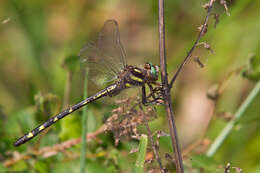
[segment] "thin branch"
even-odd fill
[[[164,0],[158,0],[159,16],[159,45],[160,61],[161,75],[163,91],[163,95],[165,104],[165,108],[168,120],[170,133],[171,137],[172,145],[175,154],[174,154],[176,162],[176,169],[178,173],[184,173],[181,151],[178,143],[178,139],[177,132],[173,115],[172,104],[169,86],[168,83],[167,70],[166,66],[165,45],[165,35],[164,14]]]
[[[147,119],[145,117],[145,124],[148,134],[148,136],[152,146],[154,154],[155,154],[155,157],[157,161],[159,166],[162,173],[165,173],[165,169],[163,167],[160,156],[159,157],[158,147],[155,143],[152,136],[152,133],[149,126]]]
[[[210,0],[207,7],[208,8],[206,17],[205,18],[204,22],[197,38],[192,47],[187,54],[187,55],[184,59],[182,63],[179,67],[177,71],[171,80],[171,81],[169,85],[170,90],[171,89],[176,79],[183,68],[184,66],[187,62],[191,56],[195,48],[198,44],[201,38],[205,33],[205,32],[209,18],[210,14],[211,14],[211,10],[214,0]]]

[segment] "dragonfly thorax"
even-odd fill
[[[126,65],[124,69],[118,74],[118,79],[117,81],[118,89],[122,89],[139,86],[142,86],[146,83],[152,83],[156,82],[157,79],[158,81],[158,70],[157,66],[154,66],[150,64],[146,63],[143,69],[135,66],[130,65]]]

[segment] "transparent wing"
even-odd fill
[[[110,60],[115,60],[114,63],[123,68],[126,64],[125,57],[126,56],[125,51],[121,43],[120,38],[120,34],[118,24],[115,20],[107,20],[104,25],[99,35],[99,37],[97,43],[97,47],[101,50],[102,54],[103,55]]]
[[[80,52],[80,56],[81,64],[83,68],[87,68],[89,72],[89,75],[88,75],[96,84],[100,85],[107,81],[108,81],[116,77],[118,71],[114,68],[112,66],[108,60],[106,59],[101,59],[102,56],[100,51],[96,46],[95,44],[88,44],[82,48]]]
[[[123,47],[120,41],[120,35],[118,25],[115,20],[107,20],[104,25],[99,35],[97,42],[91,44],[87,44],[81,49],[79,54],[83,67],[87,67],[89,71],[89,76],[99,85],[105,82],[115,79],[119,71],[123,69],[125,65],[125,52]]]

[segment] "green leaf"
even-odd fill
[[[65,118],[61,121],[61,130],[60,135],[59,135],[62,140],[70,139],[72,138],[79,137],[81,133],[80,118],[76,113],[74,113]]]
[[[9,171],[10,170],[1,164],[0,165],[0,173],[4,173]]]
[[[258,165],[257,165],[253,172],[254,173],[259,173],[260,171],[260,164]]]
[[[134,173],[143,173],[144,169],[144,165],[146,153],[147,149],[148,139],[147,135],[144,135],[144,133],[141,137],[140,141],[139,146],[138,156],[135,164]]]
[[[206,172],[210,171],[214,172],[215,171],[216,173],[217,167],[216,168],[215,163],[213,159],[209,157],[208,157],[205,155],[196,155],[198,156],[193,156],[191,159],[192,168],[196,168],[200,169],[202,168],[206,170]]]
[[[12,168],[12,171],[17,172],[18,172],[22,171],[27,170],[27,166],[26,162],[22,160],[22,161],[17,162]]]
[[[48,116],[49,118],[54,114],[60,109],[61,103],[60,98],[56,95],[51,93],[43,94],[39,92],[39,93],[36,94],[34,98],[35,100],[36,111],[35,115],[39,121],[46,121],[47,119]],[[46,119],[43,119],[44,118]]]
[[[42,161],[38,160],[34,165],[37,172],[42,173],[50,172],[48,170],[48,167],[46,163]]]
[[[96,129],[96,125],[97,123],[93,113],[91,110],[91,109],[88,110],[87,123],[87,132],[92,132]]]
[[[64,61],[62,65],[64,68],[71,72],[75,72],[75,71],[79,70],[80,66],[80,58],[78,56],[74,55],[69,55],[71,56],[67,56]]]
[[[61,161],[54,164],[54,168],[53,166],[51,172],[54,173],[58,173],[73,172],[79,172],[79,160],[77,159],[75,160],[64,162],[65,161],[61,162]],[[89,173],[92,171],[87,172]]]
[[[259,54],[257,55],[253,55],[250,59],[249,63],[246,69],[242,72],[243,76],[249,79],[249,80],[258,81],[260,80],[260,56]]]

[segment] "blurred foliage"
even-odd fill
[[[82,74],[76,72],[79,67],[76,56],[85,42],[95,41],[98,33],[105,20],[113,18],[117,20],[120,26],[121,40],[127,51],[128,63],[141,66],[144,61],[151,61],[155,64],[159,63],[158,53],[157,14],[157,2],[148,0],[141,1],[133,0],[72,1],[28,0],[2,0],[0,4],[0,123],[0,160],[2,164],[7,160],[17,156],[17,151],[23,153],[45,146],[50,146],[75,137],[79,137],[81,132],[81,111],[77,111],[67,118],[56,124],[46,133],[18,148],[14,148],[12,144],[17,138],[51,117],[62,109],[65,86],[67,81],[68,70],[73,71],[72,86],[69,101],[70,105],[83,99]],[[206,128],[208,140],[212,141],[227,124],[226,120],[216,116],[218,112],[230,112],[234,113],[251,90],[254,84],[251,79],[259,80],[260,28],[260,1],[248,0],[233,0],[228,2],[231,17],[225,14],[224,7],[216,4],[212,11],[220,15],[218,25],[214,29],[214,19],[211,15],[208,32],[202,40],[210,44],[215,53],[213,54],[202,48],[198,48],[193,54],[199,56],[205,67],[200,69],[192,60],[184,69],[177,81],[172,93],[179,135],[184,150],[198,138]],[[193,169],[203,172],[224,172],[224,166],[229,162],[233,166],[240,167],[246,172],[260,172],[260,154],[259,149],[260,137],[260,95],[252,104],[213,158],[209,158],[196,153],[204,153],[205,149],[199,152],[201,148],[196,149],[184,158],[186,171]],[[205,11],[201,6],[207,1],[188,0],[165,1],[167,59],[169,74],[171,78],[197,36],[197,29],[204,19]],[[123,141],[115,147],[113,136],[109,133],[100,135],[97,140],[89,142],[87,148],[87,172],[132,172],[138,154],[129,154],[130,150],[138,146],[137,141]],[[70,149],[50,157],[33,157],[28,160],[24,159],[8,167],[0,164],[0,172],[79,172],[79,157],[80,153],[79,144]],[[247,66],[242,73],[250,80],[243,78],[241,74],[234,76],[219,97],[215,108],[210,100],[205,101],[207,89],[214,84],[220,82],[227,74],[235,69]],[[89,109],[95,118],[91,128],[100,128],[104,116],[109,115],[114,107],[102,101],[98,101],[89,105]],[[168,131],[163,107],[157,107],[158,118],[150,123],[152,131],[161,130]],[[166,165],[164,154],[171,151],[170,139],[163,136],[160,140],[160,155]],[[157,163],[147,164],[146,169],[158,168]],[[208,129],[206,127],[210,120],[210,125]],[[255,58],[250,60],[252,53]],[[206,107],[195,106],[199,104]]]
[[[254,56],[249,59],[249,63],[247,67],[243,73],[243,75],[251,80],[258,81],[260,80],[260,57],[258,53],[257,57],[255,56]]]

